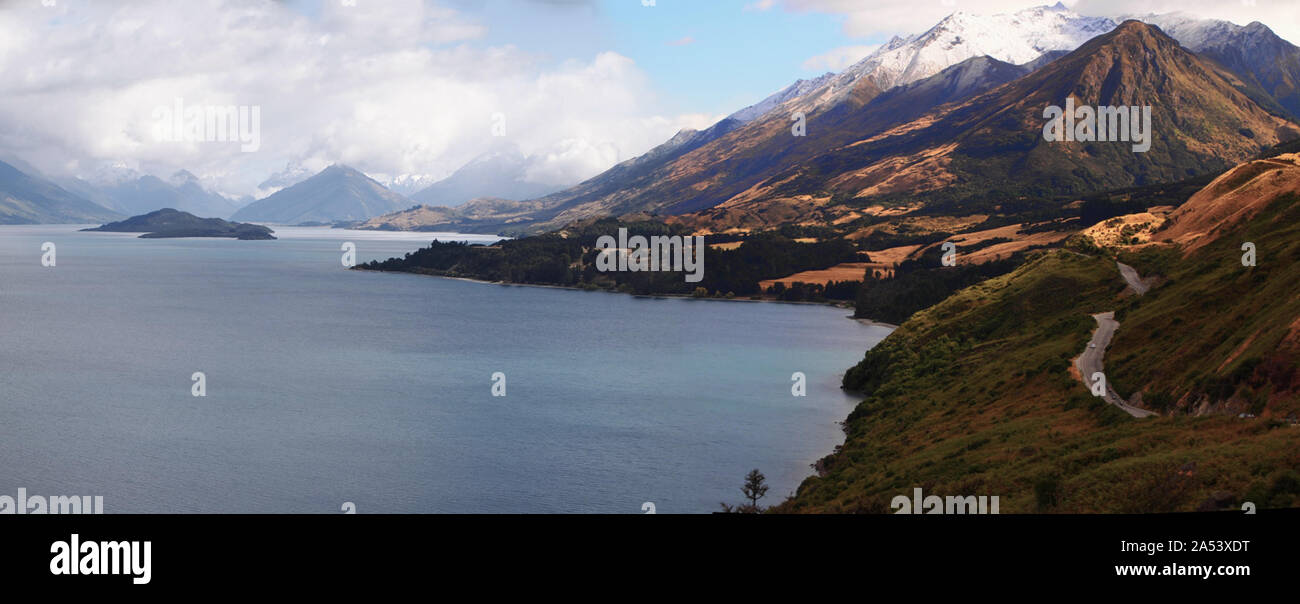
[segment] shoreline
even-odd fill
[[[848,318],[850,318],[867,326],[881,327],[885,327],[896,331],[901,326],[878,321],[867,318],[862,318],[851,316]]]
[[[488,285],[494,285],[504,287],[529,287],[627,295],[638,298],[657,299],[677,299],[728,302],[764,303],[777,304],[827,306],[836,308],[853,309],[851,303],[844,301],[813,302],[807,301],[784,301],[765,297],[754,299],[748,297],[720,298],[711,296],[707,297],[699,297],[683,294],[635,294],[602,288],[590,289],[581,287],[560,285],[506,282],[422,272],[406,271],[392,271],[369,269],[359,264],[349,270],[354,270],[374,273],[403,274],[446,279]],[[848,318],[868,326],[885,327],[896,330],[899,326],[864,318],[860,318],[849,315]]]

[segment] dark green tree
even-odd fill
[[[749,499],[753,508],[758,511],[757,501],[766,495],[769,487],[765,483],[765,476],[758,469],[754,469],[746,475],[744,485],[741,489],[747,499]]]

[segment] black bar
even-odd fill
[[[11,586],[107,589],[126,592],[189,590],[209,584],[318,589],[331,586],[415,588],[432,580],[451,583],[467,580],[471,573],[497,574],[510,584],[527,577],[552,581],[586,575],[640,581],[689,573],[725,586],[739,572],[759,572],[763,581],[797,583],[813,577],[902,587],[958,581],[976,592],[1007,584],[1071,584],[1080,588],[1186,589],[1255,587],[1264,584],[1285,584],[1293,578],[1300,510],[1236,513],[1100,516],[1001,515],[969,516],[911,516],[633,515],[619,516],[175,515],[29,516],[8,518],[0,561]],[[74,533],[80,541],[150,541],[151,557],[149,584],[136,585],[129,574],[109,576],[53,575],[50,569],[54,541],[68,542]],[[1248,566],[1249,576],[1117,576],[1116,565],[1152,565],[1160,572],[1170,565]],[[1161,552],[1123,551],[1122,542],[1166,544]],[[1216,549],[1222,542],[1241,551],[1193,551],[1203,544]],[[1169,541],[1184,543],[1185,551],[1168,552]]]

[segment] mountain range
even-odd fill
[[[882,90],[922,80],[973,57],[987,56],[1007,63],[1025,64],[1051,51],[1073,50],[1088,40],[1114,29],[1116,22],[1108,18],[1082,16],[1070,11],[1061,3],[1051,7],[1043,6],[1026,9],[1014,13],[983,16],[959,11],[950,15],[925,32],[907,37],[896,37],[828,82],[825,88],[809,95],[820,102],[834,98],[864,80]]]
[[[448,177],[410,195],[411,199],[424,204],[448,207],[454,207],[476,198],[495,198],[515,200],[533,199],[553,192],[564,187],[530,181],[528,174],[529,160],[514,144],[504,144],[482,154],[460,168]]]
[[[1267,106],[1270,101],[1277,103],[1293,118],[1300,118],[1300,48],[1278,36],[1264,24],[1255,21],[1243,27],[1226,21],[1199,19],[1180,13],[1137,17],[1144,21],[1158,26],[1190,50],[1215,61],[1242,77],[1245,89],[1252,94],[1252,98]]]
[[[751,186],[723,201],[718,207],[754,206],[805,194],[843,203],[846,217],[877,204],[891,205],[935,202],[958,206],[972,200],[1079,194],[1134,185],[1170,182],[1224,168],[1279,142],[1300,136],[1300,126],[1265,110],[1238,90],[1236,76],[1211,61],[1202,60],[1152,25],[1129,21],[1039,70],[963,102],[942,106],[920,117],[875,134],[856,127],[858,114],[827,116],[827,123],[810,120],[809,129],[828,132],[855,131],[857,140],[837,145],[833,135],[828,150],[796,164],[760,173],[742,182]],[[1151,106],[1151,150],[1135,153],[1129,144],[1098,142],[1052,142],[1043,137],[1045,107],[1065,105],[1070,96],[1081,106]],[[667,211],[693,209],[678,204]]]
[[[206,189],[195,175],[185,170],[178,171],[166,180],[128,170],[116,170],[109,174],[101,174],[97,184],[75,176],[48,177],[35,167],[17,159],[12,159],[13,163],[2,163],[4,200],[0,207],[1,223],[81,223],[98,222],[126,215],[137,215],[163,208],[173,208],[208,217],[227,217],[237,209],[240,203]]]
[[[309,178],[298,165],[262,183],[275,194],[246,205],[206,191],[184,170],[165,180],[150,175],[104,186],[73,179],[54,180],[66,193],[128,215],[169,206],[198,214],[277,224],[354,223],[381,228],[523,233],[542,232],[594,217],[656,214],[705,232],[767,228],[789,223],[873,226],[881,213],[981,212],[998,199],[1043,199],[1180,179],[1229,166],[1270,145],[1300,133],[1293,118],[1300,110],[1300,50],[1257,22],[1244,26],[1175,14],[1142,16],[1143,26],[1075,14],[1060,4],[987,17],[957,11],[923,33],[895,38],[842,72],[796,82],[702,130],[684,130],[657,147],[563,191],[529,179],[528,158],[513,146],[501,145],[475,158],[446,178],[404,197],[355,169],[335,165]],[[1086,105],[1152,105],[1155,138],[1151,152],[1135,154],[1101,143],[1049,143],[1038,136],[1043,107],[1064,104],[1067,95]],[[406,179],[392,185],[412,188],[421,181]],[[793,136],[792,120],[804,127],[804,136]],[[27,211],[25,220],[56,219]]]
[[[960,198],[1061,196],[1179,179],[1229,166],[1270,145],[1298,134],[1288,105],[1300,59],[1292,46],[1258,23],[1246,26],[1174,16],[1149,16],[1186,40],[1185,46],[1155,27],[1129,26],[1121,33],[1112,19],[1079,16],[1060,5],[986,17],[956,12],[923,34],[893,40],[843,72],[800,81],[702,131],[683,131],[662,145],[571,188],[533,200],[536,210],[454,223],[458,229],[472,231],[542,232],[597,215],[662,214],[706,232],[769,227],[785,223],[872,222],[872,206],[898,205],[902,197],[926,196],[934,212]],[[1043,108],[1063,104],[1067,94],[1088,105],[1153,105],[1155,150],[1142,154],[1119,152],[1119,145],[1048,143],[1039,136]],[[806,137],[791,135],[791,118],[800,113],[806,121]]]
[[[335,164],[309,178],[241,208],[231,218],[236,221],[294,225],[314,223],[329,224],[339,221],[361,221],[376,216],[412,207],[412,201],[385,188],[382,184],[351,167]]]
[[[75,223],[94,223],[120,218],[120,214],[96,204],[68,191],[54,183],[41,177],[30,175],[5,162],[0,162],[0,224]]]
[[[239,203],[204,188],[197,177],[188,171],[180,170],[166,180],[147,174],[113,183],[96,186],[83,180],[74,178],[60,179],[64,186],[99,204],[121,213],[133,216],[164,208],[172,208],[202,216],[227,218],[239,208]]]

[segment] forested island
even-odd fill
[[[265,226],[243,223],[232,222],[216,218],[201,218],[188,213],[169,208],[160,210],[93,228],[83,229],[83,231],[106,232],[142,233],[139,238],[179,238],[202,237],[231,238],[242,240],[274,240],[273,231]]]

